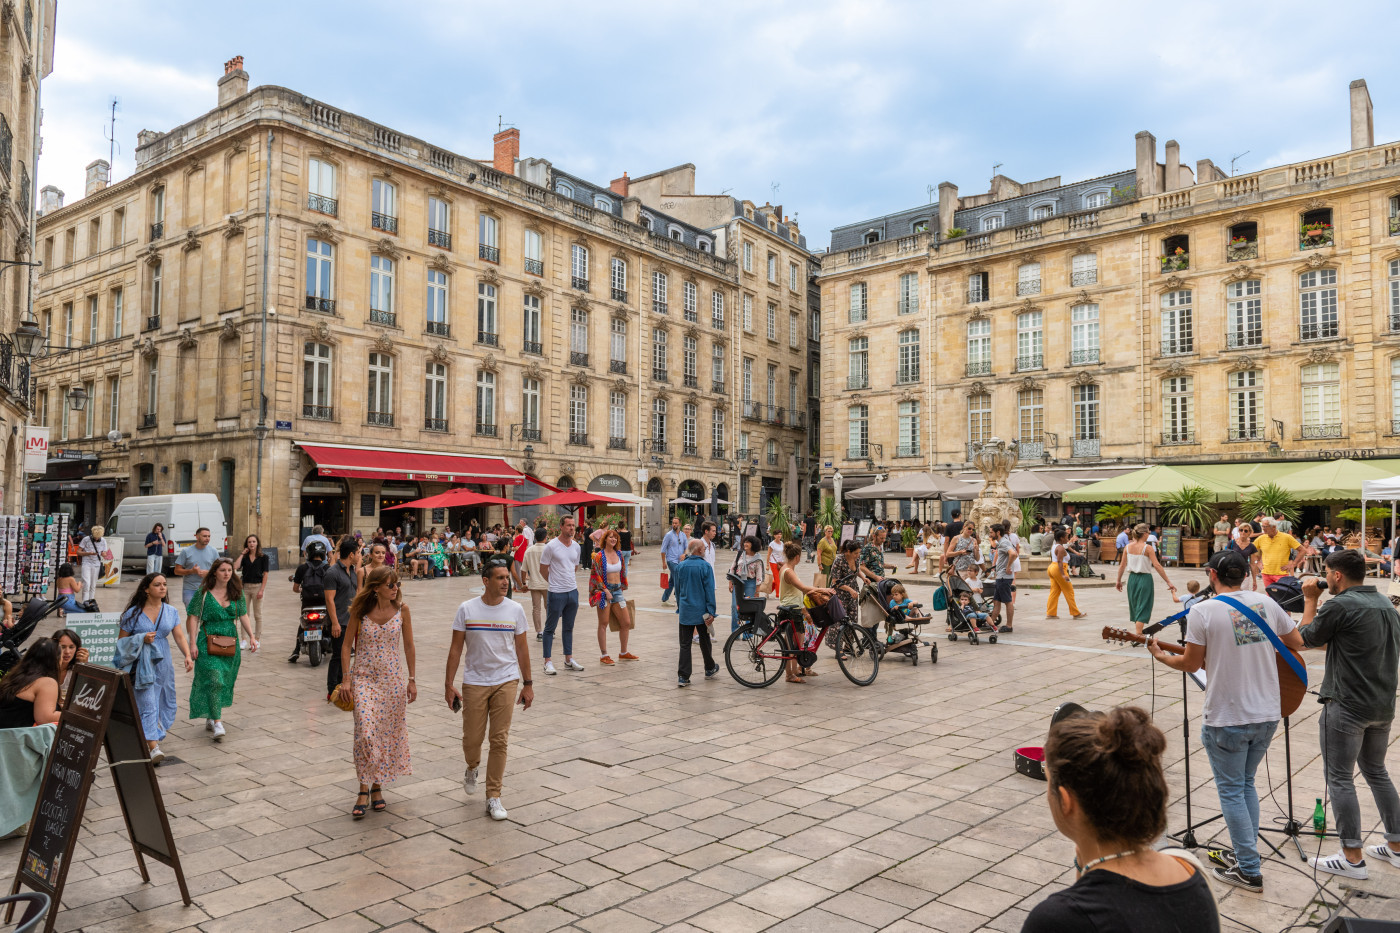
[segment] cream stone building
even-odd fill
[[[31,416],[31,361],[12,338],[25,320],[31,297],[34,227],[35,219],[33,178],[37,169],[41,79],[52,72],[56,8],[55,0],[14,0],[0,4],[0,514],[21,510],[25,428]]]
[[[658,532],[671,499],[718,497],[752,513],[764,494],[797,485],[791,453],[804,435],[804,418],[774,415],[752,430],[742,419],[741,373],[778,371],[804,385],[806,352],[764,330],[762,304],[746,329],[746,296],[789,307],[786,276],[778,293],[739,270],[748,250],[806,258],[801,234],[775,210],[736,200],[692,219],[652,197],[664,188],[623,178],[597,185],[536,158],[520,158],[518,129],[496,134],[492,159],[472,160],[281,87],[249,88],[241,58],[227,63],[217,108],[170,132],[140,134],[135,175],[111,185],[96,171],[82,200],[44,212],[38,238],[47,261],[36,305],[52,349],[36,372],[38,413],[85,463],[80,477],[51,477],[49,506],[68,500],[83,517],[101,517],[125,495],[207,490],[221,496],[233,538],[257,530],[268,544],[293,549],[306,523],[338,532],[464,524],[468,517],[501,520],[501,510],[399,511],[388,507],[461,484],[524,501],[547,491],[531,481],[635,497],[645,532]],[[76,385],[94,401],[79,415],[62,402]]]
[[[1134,169],[1066,185],[1057,176],[1024,185],[997,175],[987,193],[961,198],[954,184],[939,185],[937,203],[836,229],[821,272],[826,394],[824,436],[831,439],[827,457],[852,489],[879,474],[966,470],[972,447],[994,436],[1019,442],[1023,464],[1053,472],[1157,463],[1249,463],[1400,454],[1400,143],[1374,145],[1370,98],[1363,80],[1351,84],[1351,150],[1231,177],[1206,158],[1186,166],[1175,141],[1167,142],[1162,163],[1152,134],[1138,133]]]

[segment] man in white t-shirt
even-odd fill
[[[533,526],[524,519],[521,519],[519,523],[520,532],[525,536],[529,545],[535,544],[535,531]]]
[[[1172,668],[1190,673],[1205,667],[1207,674],[1201,740],[1211,763],[1220,803],[1234,851],[1233,859],[1218,849],[1207,853],[1218,866],[1211,871],[1217,880],[1257,892],[1262,891],[1263,881],[1258,850],[1259,802],[1254,780],[1256,769],[1266,754],[1281,715],[1279,676],[1273,643],[1248,614],[1229,604],[1230,600],[1252,609],[1287,647],[1301,649],[1304,643],[1294,621],[1278,604],[1261,593],[1239,590],[1250,569],[1247,560],[1237,552],[1229,550],[1212,555],[1206,567],[1216,597],[1196,604],[1188,613],[1184,655],[1169,655],[1152,638],[1147,645],[1153,657]]]
[[[454,620],[452,639],[446,668],[445,699],[450,708],[460,707],[463,718],[463,749],[467,764],[462,786],[470,796],[476,790],[483,738],[490,734],[486,781],[487,814],[496,820],[505,820],[508,814],[500,800],[507,756],[508,734],[516,698],[516,684],[521,683],[520,703],[527,711],[534,701],[524,609],[516,602],[506,598],[511,571],[502,563],[489,567],[483,577],[483,596],[461,603]],[[456,689],[458,665],[465,653],[460,692]]]
[[[580,561],[581,547],[574,539],[575,523],[570,515],[561,520],[558,537],[546,544],[540,558],[541,571],[548,581],[547,611],[543,640],[544,673],[551,676],[557,673],[551,659],[554,635],[561,617],[563,622],[562,638],[566,670],[581,671],[584,667],[572,657],[572,641],[574,624],[578,609],[579,597],[576,573]]]

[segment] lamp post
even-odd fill
[[[12,336],[17,354],[27,360],[31,360],[44,352],[45,336],[34,320],[31,313],[26,310],[26,315]],[[27,453],[28,411],[33,402],[29,392],[29,386],[22,386],[26,414],[22,416],[19,427],[21,440],[24,445],[24,457]],[[20,478],[19,512],[23,513],[27,508],[27,469],[21,459]],[[0,260],[0,265],[18,265],[35,266],[40,264],[9,260]]]

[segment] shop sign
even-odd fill
[[[1340,449],[1336,450],[1326,450],[1320,451],[1319,456],[1324,460],[1349,459],[1359,460],[1376,458],[1379,452],[1375,449]]]
[[[28,426],[26,436],[25,471],[31,473],[44,473],[47,469],[50,429],[46,427]]]
[[[594,478],[588,485],[588,491],[599,492],[618,492],[631,493],[631,486],[624,478],[615,475],[605,474]]]

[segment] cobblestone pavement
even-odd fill
[[[1082,590],[1086,621],[1044,621],[1044,592],[1022,587],[1016,631],[993,645],[950,644],[930,625],[940,662],[887,661],[870,688],[849,684],[826,652],[809,684],[746,690],[726,674],[677,690],[674,615],[659,606],[658,560],[653,549],[632,562],[632,592],[641,609],[633,646],[641,662],[599,666],[592,610],[581,610],[575,648],[587,670],[545,677],[532,639],[536,705],[515,715],[504,798],[509,821],[487,819],[482,795],[463,792],[460,720],[444,707],[441,688],[452,615],[476,587],[469,579],[407,583],[406,598],[414,610],[420,697],[409,713],[414,774],[387,788],[388,811],[353,822],[352,717],[323,702],[325,670],[287,664],[297,605],[282,572],[268,591],[263,652],[245,657],[224,743],[213,745],[200,723],[182,719],[162,747],[172,757],[157,771],[194,904],[182,906],[170,870],[152,862],[152,884],[141,883],[108,776],[98,777],[57,921],[59,931],[336,931],[586,930],[595,933],[802,931],[1016,931],[1035,902],[1072,881],[1072,846],[1055,832],[1040,783],[1013,772],[1012,749],[1042,742],[1053,708],[1069,699],[1094,709],[1127,702],[1153,709],[1169,737],[1170,828],[1184,826],[1181,682],[1140,650],[1101,642],[1100,627],[1124,624],[1126,600],[1109,587]],[[1229,929],[1277,930],[1328,915],[1310,873],[1282,838],[1273,837],[1289,860],[1266,860],[1263,896],[1215,886]],[[1316,736],[1316,705],[1308,701],[1291,727],[1296,813],[1306,821],[1323,788]],[[1218,813],[1208,762],[1197,741],[1201,695],[1191,688],[1191,776],[1195,819]],[[1321,876],[1329,904],[1350,890],[1400,897],[1400,871],[1374,864],[1366,883]],[[1264,822],[1275,822],[1285,804],[1282,738],[1269,755]],[[1396,916],[1400,901],[1352,897],[1351,906],[1367,917]],[[21,844],[0,842],[0,866],[12,873]],[[1364,825],[1375,827],[1376,809],[1361,787]],[[130,583],[100,599],[113,609],[132,591]],[[1313,680],[1321,676],[1322,655],[1308,653]],[[1228,838],[1218,819],[1200,834]],[[1172,606],[1159,582],[1158,616]],[[183,712],[190,678],[178,672]],[[1400,753],[1393,744],[1388,763],[1400,775]]]

